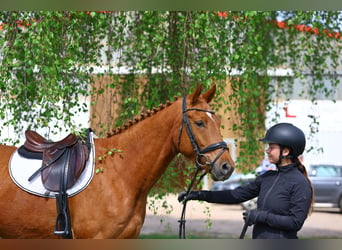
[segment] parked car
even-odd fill
[[[213,183],[210,190],[214,191],[217,190],[230,190],[234,189],[239,186],[248,184],[251,181],[255,179],[256,175],[256,174],[251,172],[246,174],[233,172],[233,173],[229,179],[224,181],[218,181]],[[257,205],[257,198],[256,198],[249,200],[240,204],[245,210],[256,209]]]
[[[313,205],[316,207],[334,207],[339,208],[342,213],[342,165],[317,164],[311,164],[309,168],[308,174],[313,186],[314,190],[315,199],[314,200],[315,204]]]

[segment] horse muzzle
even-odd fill
[[[225,153],[229,155],[228,145],[223,141],[211,145],[199,151],[201,153],[197,155],[196,159],[196,163],[198,167],[202,168],[206,168],[206,171],[211,173],[212,179],[215,181],[219,181],[228,179],[231,175],[234,170],[234,164],[232,160],[228,156],[228,161],[226,160]],[[217,153],[212,162],[209,157],[206,153],[207,153],[219,150],[220,149],[219,153]]]
[[[221,163],[217,163],[212,166],[211,169],[210,173],[213,180],[216,181],[223,181],[229,178],[233,172],[234,171],[234,167],[228,162],[225,161]]]

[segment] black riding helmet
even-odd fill
[[[292,155],[292,157],[297,157],[302,154],[305,148],[306,141],[305,136],[302,130],[292,124],[288,123],[278,123],[267,130],[265,137],[258,140],[268,143],[273,143],[278,144],[283,147],[286,147],[290,149],[290,155]]]

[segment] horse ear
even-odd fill
[[[204,84],[200,84],[197,88],[193,93],[191,96],[191,104],[194,105],[197,101],[202,91],[203,85]]]
[[[203,96],[207,103],[210,103],[214,96],[216,91],[216,84],[214,84],[207,92],[203,94]]]

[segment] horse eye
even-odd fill
[[[201,120],[197,120],[199,121],[195,121],[196,126],[200,127],[204,127],[205,125],[203,121]]]

